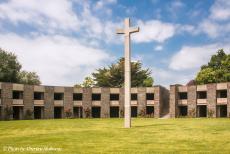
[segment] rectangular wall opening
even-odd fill
[[[178,115],[181,116],[187,116],[187,106],[179,106],[178,109]]]
[[[146,93],[146,100],[154,100],[154,93]]]
[[[113,118],[118,118],[119,116],[119,107],[110,107],[110,117]]]
[[[82,101],[83,95],[82,97],[82,93],[74,93],[73,96],[73,101]]]
[[[23,99],[23,91],[13,91],[13,99]]]
[[[55,119],[59,119],[62,118],[63,112],[63,107],[54,107],[54,117]]]
[[[150,117],[154,117],[154,106],[146,106],[146,115]]]
[[[217,111],[218,117],[227,117],[227,105],[218,105],[217,107]]]
[[[34,92],[34,100],[44,100],[44,92]]]
[[[19,106],[13,106],[13,118],[14,120],[18,120],[22,119],[23,111],[23,107]]]
[[[137,94],[136,93],[132,93],[131,95],[131,99],[132,101],[136,101],[137,99]]]
[[[81,107],[74,107],[73,109],[73,113],[75,118],[82,118],[83,116],[83,108]]]
[[[3,119],[2,114],[2,107],[0,105],[0,120]]]
[[[44,112],[44,107],[36,106],[34,108],[34,119],[41,119],[45,116],[43,116]]]
[[[227,90],[217,90],[217,98],[227,98]]]
[[[137,106],[131,106],[131,117],[137,117]]]
[[[101,112],[101,107],[92,107],[92,117],[95,118],[100,118]]]
[[[207,99],[207,92],[205,91],[198,91],[197,94],[197,99]]]
[[[93,93],[95,94],[92,94],[92,101],[100,101],[101,99],[101,94],[97,93]]]
[[[64,100],[64,93],[54,93],[54,100]]]
[[[197,113],[198,117],[207,117],[207,106],[205,105],[198,105],[197,108]]]
[[[118,101],[119,99],[119,94],[110,94],[110,100],[113,101]]]
[[[187,98],[187,92],[179,92],[179,99],[182,100],[186,100]]]

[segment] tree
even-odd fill
[[[19,83],[25,84],[36,85],[40,85],[41,83],[39,77],[35,72],[30,72],[23,71],[19,72]]]
[[[217,54],[212,56],[209,63],[207,65],[203,65],[201,68],[200,73],[199,71],[195,79],[197,84],[218,83],[221,82],[229,82],[230,80],[230,54],[226,54],[223,49],[219,49],[221,50],[218,50]]]
[[[116,63],[111,65],[107,68],[98,69],[96,72],[92,73],[95,82],[95,86],[102,87],[123,87],[124,81],[124,58],[122,58]],[[152,77],[149,75],[151,75],[151,71],[148,69],[142,69],[142,65],[139,61],[137,62],[131,62],[131,86],[134,87],[142,87],[140,86],[146,87],[150,87],[152,86],[154,81]]]
[[[12,53],[8,53],[0,48],[0,81],[3,82],[16,82],[14,83],[18,82],[18,73],[20,72],[21,66],[17,59],[17,57],[16,55]]]
[[[79,88],[80,87],[92,87],[96,84],[95,83],[92,77],[85,77],[85,78],[82,84],[77,84],[73,87]]]
[[[35,72],[31,72],[21,71],[21,64],[18,62],[17,57],[16,55],[10,52],[7,52],[3,50],[0,47],[0,82],[10,82],[15,83],[30,84],[34,85],[37,84],[41,84],[39,77]]]

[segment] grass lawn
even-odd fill
[[[132,120],[134,126],[130,129],[123,128],[123,119],[71,119],[49,120],[34,120],[12,121],[0,121],[0,153],[29,153],[33,151],[27,149],[27,151],[22,152],[18,151],[12,152],[4,152],[4,148],[23,148],[25,149],[29,147],[43,148],[48,147],[57,148],[61,148],[62,150],[58,152],[50,151],[43,151],[43,153],[126,153],[180,153],[230,153],[230,119],[184,119],[149,119],[151,118],[141,119],[137,118]],[[41,151],[33,153],[42,153]]]

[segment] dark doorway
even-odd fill
[[[187,106],[180,106],[178,107],[179,111],[179,116],[187,116]]]
[[[73,110],[75,119],[76,118],[82,118],[83,116],[83,108],[81,107],[74,107]]]
[[[92,94],[92,101],[100,101],[101,99],[101,94],[97,93],[93,93],[95,94]]]
[[[39,107],[34,107],[34,119],[42,119],[43,117],[43,115],[44,111],[43,113],[44,109],[45,108],[41,107],[37,106]]]
[[[154,93],[146,93],[146,100],[154,100]]]
[[[54,117],[55,119],[59,119],[62,118],[62,112],[63,108],[61,107],[54,107]]]
[[[131,106],[131,117],[137,117],[137,106]]]
[[[217,108],[219,113],[219,117],[227,117],[227,105],[219,105]]]
[[[200,99],[207,99],[207,92],[205,91],[198,91],[197,94],[197,98]]]
[[[110,107],[110,117],[112,118],[119,117],[119,107]]]
[[[13,119],[16,120],[20,120],[21,119],[22,109],[24,107],[17,106],[13,106]]]
[[[217,93],[217,98],[227,98],[227,90],[218,90]]]
[[[132,93],[131,96],[131,100],[133,101],[137,100],[137,94],[136,93]]]
[[[100,118],[101,108],[102,107],[92,107],[92,117],[95,118]]]
[[[119,94],[110,94],[110,100],[113,101],[119,100]]]
[[[198,111],[197,109],[198,113],[198,117],[207,117],[207,106],[205,105],[201,105],[197,106]]]
[[[151,117],[154,117],[154,106],[146,106],[146,114]]]
[[[0,105],[0,121],[2,118],[2,109]]]
[[[182,100],[186,100],[187,98],[187,92],[179,92],[179,99]]]

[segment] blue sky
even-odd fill
[[[132,61],[140,60],[145,68],[150,68],[156,84],[167,86],[178,83],[185,84],[190,80],[194,78],[201,65],[206,64],[210,58],[218,49],[223,48],[229,54],[230,44],[230,0],[193,0],[189,1],[171,0],[132,0],[128,1],[120,0],[38,0],[0,0],[0,47],[8,51],[14,52],[23,66],[23,69],[30,71],[36,71],[40,77],[43,84],[48,85],[63,85],[70,86],[80,82],[97,68],[106,66],[116,61],[123,56],[123,37],[115,33],[117,28],[122,28],[124,18],[130,17],[132,25],[140,27],[140,32],[132,35]]]

